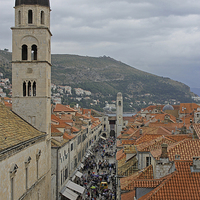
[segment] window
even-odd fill
[[[26,182],[26,191],[28,188],[28,167],[25,168],[26,172],[25,170]]]
[[[81,159],[81,150],[78,154],[78,163]]]
[[[33,84],[32,89],[33,87],[33,96],[36,96],[36,82],[34,80]]]
[[[118,105],[121,106],[121,101],[120,102],[119,100]]]
[[[78,138],[78,146],[81,142],[81,134]]]
[[[77,167],[78,162],[77,164],[77,158],[75,158],[74,167]]]
[[[151,165],[151,157],[146,157],[146,167],[150,165]]]
[[[24,80],[23,85],[23,96],[26,96],[26,82]]]
[[[22,60],[27,60],[28,58],[27,50],[27,48],[28,50],[27,45],[23,45],[22,48]]]
[[[65,181],[68,177],[68,168],[66,168],[65,171]]]
[[[31,82],[29,80],[28,85],[28,96],[31,96]]]
[[[21,24],[21,11],[19,11],[18,14],[18,23]]]
[[[37,46],[36,45],[32,45],[31,50],[31,59],[33,60],[37,60]]]
[[[44,16],[44,11],[41,11],[41,24],[44,24],[45,19]]]
[[[36,159],[36,174],[37,172],[36,176],[37,174],[37,180],[39,177],[39,159],[41,155],[41,150],[37,150]]]
[[[39,177],[39,160],[36,160],[36,174],[37,172],[36,176],[37,174],[37,180]]]
[[[73,151],[73,142],[71,145],[71,151]]]
[[[61,177],[60,175],[61,181],[61,186],[62,184],[62,170],[61,173]]]
[[[33,15],[32,10],[29,10],[28,13],[28,24],[32,24],[33,22]]]

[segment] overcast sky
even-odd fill
[[[50,2],[52,11],[51,15],[52,51],[53,54],[71,54],[92,56],[97,57],[105,55],[121,61],[138,69],[185,83],[191,87],[200,87],[200,0],[55,0]],[[8,48],[11,52],[11,32],[10,27],[14,26],[14,8],[15,0],[0,0],[0,49]]]

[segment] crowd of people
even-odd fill
[[[100,137],[99,141],[94,144],[91,150],[91,154],[87,156],[83,163],[84,167],[83,168],[83,175],[79,182],[84,188],[85,186],[85,193],[81,198],[84,200],[106,200],[104,199],[112,200],[116,199],[116,179],[115,181],[116,169],[115,158],[116,152],[115,137],[111,137],[107,139],[101,139]]]

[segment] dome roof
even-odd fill
[[[15,6],[18,6],[23,4],[26,5],[38,5],[50,7],[50,5],[49,0],[16,0],[15,2]]]
[[[163,111],[168,110],[174,110],[173,106],[172,106],[168,104],[169,105],[165,105],[163,108]]]

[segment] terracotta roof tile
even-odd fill
[[[125,193],[122,193],[121,198],[121,200],[134,200],[135,192],[135,190],[133,190],[133,191]]]
[[[122,149],[118,151],[117,150],[116,156],[116,160],[119,160],[123,158],[124,157],[126,157],[125,152],[124,154],[123,149]]]
[[[39,136],[43,136],[47,135],[45,133],[38,130],[17,115],[0,103],[0,152],[10,147],[17,145],[21,143],[37,137]]]
[[[168,151],[168,156],[170,161],[174,161],[175,159],[175,155],[180,155],[180,159],[183,160],[192,160],[194,156],[200,156],[200,140],[196,139],[187,139],[180,141],[173,144],[169,146],[168,145],[167,153]],[[152,150],[151,153],[154,158],[159,159],[161,154],[161,148],[160,148],[156,150]]]
[[[166,136],[163,136],[159,137],[150,141],[142,143],[138,145],[137,146],[137,151],[144,152],[148,152],[153,150],[158,149],[160,148],[161,144],[165,143],[169,145],[176,142],[175,140],[168,138],[164,137]]]
[[[199,188],[200,182],[200,173],[198,172],[191,172],[190,166],[191,168],[192,162],[190,161],[176,161],[175,164],[176,171],[171,174],[165,177],[168,177],[163,181],[153,190],[137,200],[156,200],[158,199],[167,200],[171,199],[176,200],[183,200],[185,199],[189,200],[200,199],[200,192]]]
[[[153,179],[153,166],[151,165],[137,172],[130,176],[123,178],[120,179],[121,189],[124,190],[133,190],[136,186],[137,185],[142,184],[140,183],[145,184],[146,184],[146,188],[147,186],[148,188],[150,183],[150,187],[151,187],[153,183],[149,180]],[[158,184],[159,183],[156,183],[156,187]],[[138,181],[140,182],[137,182]],[[142,181],[144,182],[141,182]]]
[[[199,107],[196,103],[181,103],[180,106],[180,111],[179,109],[180,114],[185,114],[183,113],[190,114],[191,113]],[[184,108],[186,108],[186,110],[182,110],[182,106]]]
[[[60,147],[67,143],[69,140],[68,139],[64,139],[60,142],[56,140],[53,138],[51,140],[51,147]]]
[[[68,139],[69,140],[74,138],[75,137],[77,136],[73,134],[69,134],[65,132],[63,136],[64,139]]]
[[[72,108],[71,108],[68,106],[60,104],[56,104],[55,109],[54,107],[54,112],[76,112],[76,110],[75,110]]]
[[[159,137],[163,135],[157,134],[144,134],[144,135],[137,140],[136,139],[135,145],[139,145],[139,144],[150,141]]]
[[[200,124],[194,124],[193,127],[196,133],[198,138],[200,139]]]

